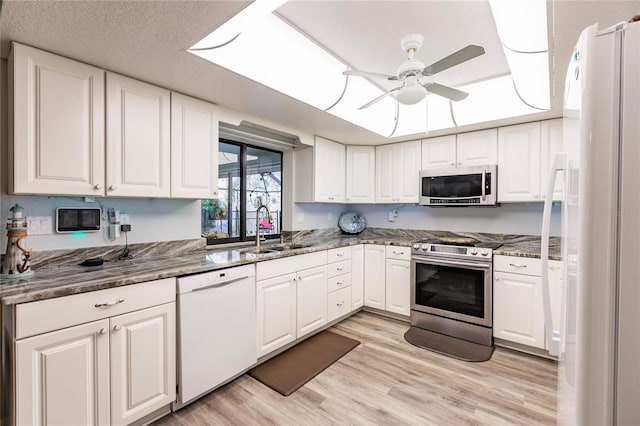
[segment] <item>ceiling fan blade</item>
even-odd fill
[[[484,54],[485,50],[482,46],[474,45],[469,45],[454,53],[424,68],[422,74],[426,76],[431,76],[442,71],[469,60]]]
[[[369,72],[354,70],[348,70],[343,72],[343,75],[348,75],[365,77],[376,78],[381,78],[389,80],[398,80],[397,76],[390,75],[378,73]]]
[[[398,87],[388,91],[374,99],[358,108],[360,110],[364,109],[374,104],[389,95],[396,91],[401,89],[401,87]]]
[[[446,86],[435,83],[428,83],[423,86],[427,91],[449,99],[453,101],[459,101],[464,99],[468,96],[467,92],[462,91]]]

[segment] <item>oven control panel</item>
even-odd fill
[[[412,246],[412,255],[421,256],[438,255],[465,258],[471,258],[487,260],[488,261],[492,259],[493,254],[493,250],[488,248],[461,246],[439,244],[421,243],[414,243]]]

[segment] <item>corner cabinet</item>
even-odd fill
[[[218,146],[219,126],[216,106],[196,99],[172,92],[171,97],[171,198],[206,199],[215,198],[218,194]]]
[[[9,61],[9,86],[10,90],[9,125],[9,170],[10,192],[17,194],[59,194],[97,196],[104,195],[105,176],[104,97],[104,70],[17,43],[13,43]]]
[[[375,173],[376,191],[375,202],[380,203],[418,203],[419,197],[419,173],[421,166],[421,141],[414,141],[380,146],[376,146],[376,169]]]
[[[386,272],[385,263],[386,259],[385,252],[385,245],[364,244],[364,306],[384,310],[386,309],[386,290],[385,286]]]
[[[107,103],[106,115],[107,131],[107,196],[170,197],[170,92],[165,89],[113,73],[107,73],[106,95]]]
[[[296,184],[295,189],[295,202],[316,202],[339,203],[345,202],[345,174],[346,154],[345,145],[316,136],[314,146],[296,150],[294,163]]]
[[[159,410],[167,410],[175,399],[176,383],[175,356],[175,279],[171,278],[128,286],[17,305],[15,309],[15,381],[16,387],[15,424],[66,424],[122,425],[132,423]]]

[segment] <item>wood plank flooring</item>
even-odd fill
[[[333,327],[333,331],[361,341],[360,345],[290,396],[284,397],[246,375],[221,388],[180,410],[155,422],[154,426],[177,425],[324,425],[328,424],[443,425],[457,425],[556,424],[556,386],[557,364],[552,361],[497,347],[491,360],[483,363],[468,363],[412,346],[402,338],[408,327],[407,323],[364,312],[360,312]]]

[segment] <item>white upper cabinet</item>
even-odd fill
[[[176,93],[171,92],[171,197],[176,198],[205,199],[217,197],[218,177],[218,125],[217,110],[214,105]]]
[[[499,129],[498,194],[498,202],[540,202],[544,200],[549,178],[550,164],[554,153],[563,152],[562,119],[550,120],[505,127]],[[553,200],[563,200],[563,173],[559,172],[554,189]]]
[[[383,203],[417,203],[419,195],[419,173],[421,166],[421,141],[414,141],[376,147],[376,202]]]
[[[540,199],[540,122],[524,124],[499,128],[498,192],[498,202],[507,202],[536,201]]]
[[[552,158],[555,153],[564,152],[563,137],[563,118],[558,119],[541,121],[541,164],[540,168],[541,182],[541,195],[543,199],[546,194]],[[557,177],[553,195],[553,201],[559,201],[563,200],[564,177],[564,172],[559,172]]]
[[[422,140],[422,169],[430,169],[447,168],[459,166],[484,165],[497,163],[497,129],[490,129],[481,131],[471,132],[426,139]]]
[[[456,165],[456,135],[449,135],[445,136],[422,140],[422,160],[421,169],[433,169],[455,167]]]
[[[346,146],[346,196],[345,201],[349,203],[371,203],[375,202],[375,147],[371,146]]]
[[[295,202],[318,202],[341,203],[345,202],[345,179],[346,151],[344,145],[316,136],[313,148],[300,149],[295,151]]]
[[[497,139],[497,129],[489,129],[485,130],[458,134],[456,144],[456,154],[457,166],[484,165],[497,163]]]
[[[97,196],[104,195],[104,70],[13,42],[9,68],[10,102],[13,102],[9,119],[10,137],[9,152],[14,161],[9,161],[10,192],[18,194],[59,194]]]
[[[165,89],[126,77],[111,73],[107,73],[106,93],[107,97],[107,196],[170,197],[170,92]]]

